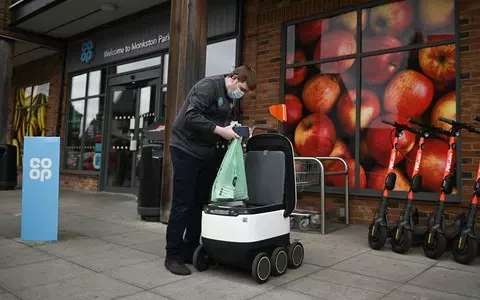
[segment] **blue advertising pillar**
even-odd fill
[[[30,137],[26,136],[24,142],[23,176],[22,193],[22,204],[21,237],[22,240],[38,241],[54,241],[58,240],[59,189],[60,137]]]

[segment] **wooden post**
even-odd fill
[[[177,114],[185,100],[185,98],[192,86],[205,75],[206,53],[207,29],[208,22],[207,5],[207,0],[176,0],[171,2],[170,40],[168,78],[168,88],[166,98],[166,102],[165,139],[162,184],[162,194],[160,220],[162,222],[168,222],[170,208],[171,206],[173,186],[173,172],[169,149],[171,132],[171,127]]]
[[[7,142],[8,113],[10,100],[9,95],[11,85],[12,69],[13,50],[12,41],[5,39],[0,38],[0,144]]]

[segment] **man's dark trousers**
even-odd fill
[[[194,251],[199,244],[201,229],[202,206],[207,203],[210,197],[213,184],[223,157],[216,156],[213,160],[201,160],[175,147],[170,146],[173,169],[173,197],[167,231],[166,259],[177,259],[183,261],[191,261]]]

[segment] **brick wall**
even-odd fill
[[[301,18],[338,9],[347,6],[368,2],[361,0],[325,0],[321,1],[309,0],[247,0],[245,9],[244,32],[243,62],[251,65],[256,69],[259,81],[257,90],[245,100],[243,122],[251,126],[258,124],[266,124],[270,127],[278,128],[278,122],[268,116],[267,109],[270,105],[280,103],[281,45],[282,22]],[[463,121],[471,121],[472,116],[480,113],[480,103],[477,96],[480,91],[480,27],[480,1],[470,0],[460,0],[461,46],[461,100],[462,106],[461,113]],[[461,205],[447,204],[446,213],[446,219],[453,219],[456,213],[464,210],[470,200],[476,169],[480,159],[480,143],[477,136],[464,132],[462,143],[462,160],[463,172],[462,177],[463,185]],[[370,222],[377,208],[379,198],[351,197],[350,206],[351,223],[366,223]],[[320,195],[315,194],[304,194],[297,203],[304,208],[318,208]],[[392,201],[390,211],[394,218],[402,211],[404,201]],[[429,202],[416,202],[419,210],[426,213],[431,213],[435,205]],[[342,196],[328,196],[327,207],[333,206],[335,202],[342,201]]]

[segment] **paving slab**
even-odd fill
[[[104,272],[104,274],[145,289],[150,289],[182,280],[187,277],[174,275],[167,270],[164,265],[164,259],[158,259],[153,261],[149,261],[133,265],[118,268]],[[196,271],[192,266],[191,271]]]
[[[398,254],[394,252],[389,244],[380,250],[375,250],[371,249],[367,252],[368,254],[381,256],[398,260],[402,260],[420,263],[428,265],[433,265],[439,262],[435,260],[429,258],[425,256],[424,252],[421,247],[416,247],[411,249],[408,253],[402,254]],[[448,258],[450,255],[450,253],[446,253],[443,257]]]
[[[147,231],[134,231],[130,232],[112,235],[100,238],[103,240],[125,246],[128,245],[143,243],[158,240],[163,237],[164,238],[163,234],[159,233],[155,233]]]
[[[43,251],[63,258],[70,257],[82,256],[90,254],[99,253],[110,251],[120,247],[116,244],[110,243],[97,239],[85,237],[78,239],[37,246],[36,248]]]
[[[78,277],[37,287],[24,290],[17,292],[22,299],[35,300],[41,300],[46,299],[53,300],[57,300],[104,299],[113,299],[117,297],[128,295],[141,291],[143,289],[116,280],[104,275],[96,273]]]
[[[410,285],[427,288],[440,291],[471,297],[476,297],[480,298],[480,274],[475,273],[449,269],[438,267],[433,267],[409,282]]]
[[[387,280],[401,283],[405,283],[426,270],[429,266],[429,265],[418,263],[402,260],[398,260],[381,256],[364,253],[335,265],[331,267],[335,269]]]
[[[375,292],[386,294],[392,291],[400,286],[402,284],[391,281],[376,278],[333,269],[324,269],[320,271],[314,273],[308,276],[314,279],[343,285],[351,287],[358,288]]]
[[[80,266],[70,263],[60,259],[52,260],[25,265],[8,268],[0,269],[0,285],[11,291],[23,289],[47,284],[66,279],[68,279],[88,274],[92,274],[93,272]]]
[[[298,279],[307,276],[320,270],[324,268],[317,266],[304,263],[303,262],[302,266],[296,269],[288,269],[286,273],[284,275],[276,277],[271,276],[268,282],[268,283],[277,286],[281,286]]]
[[[7,214],[9,215],[4,215],[0,216],[0,236],[4,237],[5,238],[12,238],[20,236],[21,232],[20,226],[21,224],[21,220],[20,216],[16,216],[12,214]]]
[[[447,293],[439,291],[429,289],[421,287],[417,287],[409,285],[403,285],[396,290],[389,294],[381,300],[453,300],[451,299],[460,300],[473,300],[474,298],[465,297],[460,295]]]
[[[161,239],[153,241],[142,243],[130,245],[128,245],[128,247],[134,249],[142,251],[148,253],[161,256],[161,257],[165,257],[166,255],[166,249],[165,251],[166,242],[165,237],[161,238]]]
[[[358,252],[354,251],[338,249],[327,248],[313,244],[308,244],[304,246],[305,255],[304,259],[305,263],[316,265],[324,267],[329,267],[335,264],[355,256],[360,254]]]
[[[174,300],[222,300],[226,299],[233,300],[240,300],[249,299],[271,290],[275,287],[267,283],[259,286],[253,279],[248,280],[244,277],[233,276],[230,274],[225,274],[225,276],[218,276],[207,271],[186,277],[186,279],[156,288],[151,291]]]
[[[0,293],[0,300],[19,300],[19,298],[14,295],[7,292],[8,293]]]
[[[100,272],[124,266],[136,264],[146,261],[152,261],[159,258],[158,256],[132,249],[120,246],[117,246],[117,248],[102,252],[80,254],[76,256],[68,257],[65,259],[67,260],[95,271]]]
[[[311,296],[329,300],[374,300],[379,299],[385,295],[384,293],[375,292],[362,289],[324,281],[306,277],[287,284],[284,287],[290,290],[310,295]]]
[[[0,269],[3,268],[43,261],[52,260],[56,258],[56,257],[30,247],[21,248],[11,247],[6,246],[4,247],[0,247]]]
[[[293,291],[283,288],[277,288],[277,289],[269,291],[265,293],[252,298],[252,300],[311,300],[320,299],[305,294]]]
[[[102,221],[93,219],[79,219],[69,223],[65,224],[64,228],[69,230],[83,234],[90,237],[102,237],[117,234],[136,231],[136,229],[132,227],[123,226]]]
[[[442,260],[437,263],[436,266],[445,268],[450,269],[459,270],[480,274],[480,257],[478,257],[469,265],[464,265],[456,262],[453,258],[454,257],[449,257],[447,258]]]
[[[169,300],[169,299],[154,293],[146,291],[138,293],[131,295],[125,297],[117,298],[119,300]]]

